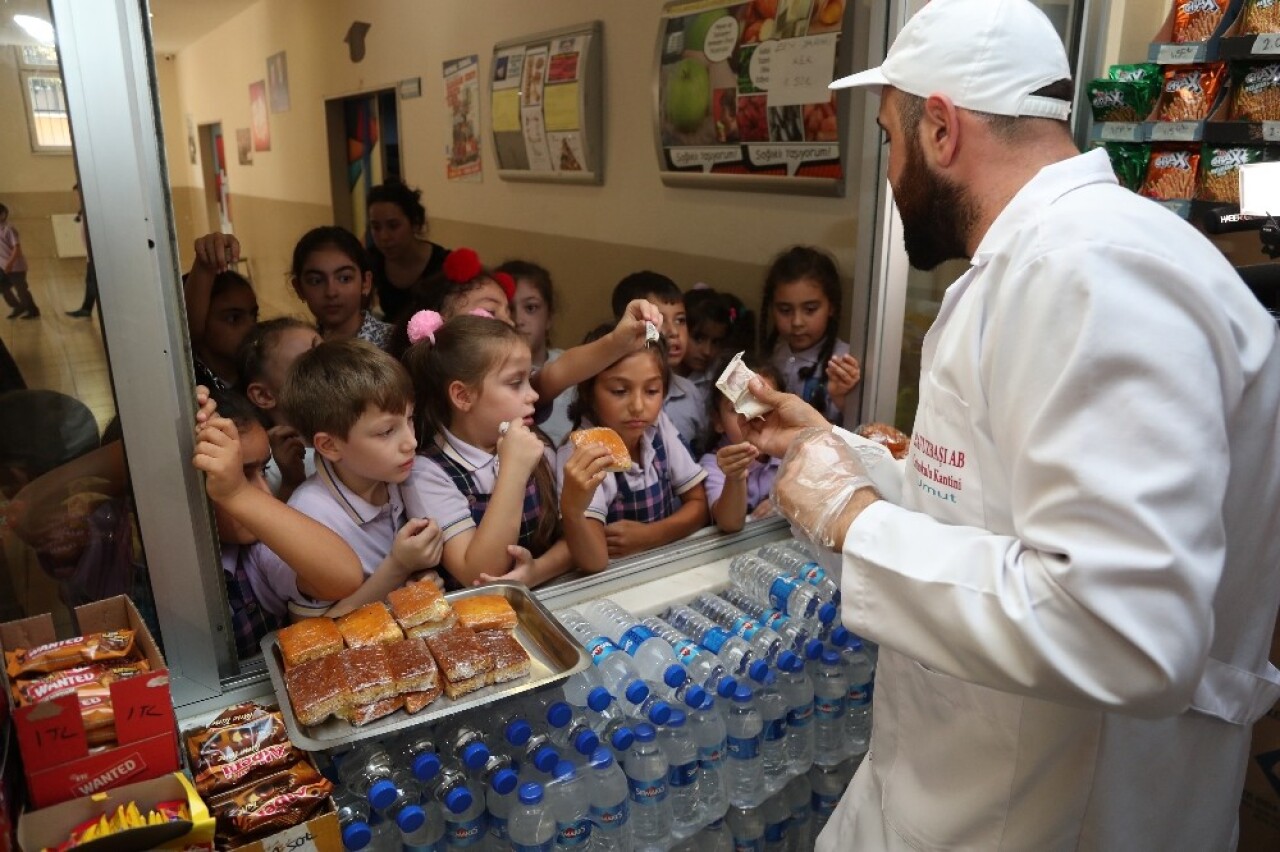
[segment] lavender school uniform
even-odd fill
[[[705,479],[707,474],[693,459],[684,446],[672,421],[665,412],[660,414],[655,424],[646,429],[641,440],[639,463],[634,459],[630,471],[607,476],[598,488],[584,514],[606,524],[625,519],[637,520],[617,515],[616,505],[620,494],[624,489],[637,496],[651,491],[658,501],[663,502],[669,488],[671,511],[676,510],[674,497],[682,496]],[[564,465],[574,448],[567,443],[558,453],[557,474],[562,488]],[[664,516],[647,518],[648,522],[659,520]],[[584,422],[581,428],[590,428],[592,424]]]
[[[819,377],[819,358],[825,339],[814,346],[794,353],[784,339],[780,339],[774,349],[770,362],[783,376],[785,383],[784,391],[799,396],[807,402],[811,402],[818,389]],[[828,400],[826,410],[822,412],[830,422],[838,424],[842,423],[844,413]],[[850,350],[847,343],[837,338],[830,357],[848,354]],[[808,377],[802,376],[803,371]]]
[[[758,460],[753,460],[749,466],[747,477],[747,513],[753,511],[759,504],[769,497],[781,460],[776,457],[770,457],[767,462],[762,463]],[[725,477],[717,462],[715,452],[704,455],[700,460],[701,467],[707,472],[705,485],[709,507],[721,497],[725,482]]]

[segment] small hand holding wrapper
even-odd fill
[[[830,550],[839,550],[852,518],[846,511],[856,492],[866,488],[875,491],[860,449],[852,446],[828,428],[806,428],[798,433],[785,454],[770,496],[775,506],[790,521],[795,529],[816,544]]]

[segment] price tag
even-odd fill
[[[1157,122],[1152,126],[1151,140],[1156,141],[1197,141],[1200,137],[1203,125],[1199,122],[1191,121],[1189,122]]]
[[[1251,51],[1254,54],[1267,55],[1280,55],[1280,33],[1264,33],[1258,35],[1255,39]]]
[[[304,824],[285,831],[272,836],[263,844],[264,852],[318,852],[318,848],[308,825]]]
[[[1159,47],[1156,61],[1160,64],[1182,64],[1196,61],[1197,55],[1201,46],[1197,44],[1164,44]]]
[[[1123,122],[1106,122],[1099,125],[1101,138],[1106,141],[1135,142],[1142,141],[1141,125],[1137,123]]]
[[[1262,137],[1264,142],[1280,142],[1280,121],[1264,121],[1262,124]]]

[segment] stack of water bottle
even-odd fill
[[[573,846],[593,850],[664,850],[683,843],[688,848],[810,849],[867,745],[873,659],[859,641],[835,623],[838,589],[803,550],[788,542],[731,561],[731,587],[642,620],[609,600],[598,600],[556,615],[590,653],[594,666],[569,678],[560,688],[524,694],[381,744],[367,744],[335,759],[340,824],[347,849],[426,850],[466,847],[525,850]]]

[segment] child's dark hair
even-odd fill
[[[551,276],[547,269],[536,263],[520,260],[508,260],[496,268],[494,273],[505,272],[517,281],[526,280],[536,289],[546,305],[549,315],[554,313],[554,296]]]
[[[800,378],[805,381],[817,375],[817,386],[810,404],[820,412],[825,412],[827,401],[825,373],[827,363],[833,355],[842,303],[842,294],[837,267],[831,256],[816,247],[796,245],[783,251],[774,258],[766,276],[762,301],[762,353],[768,356],[776,345],[779,334],[772,317],[772,305],[778,286],[802,279],[809,279],[818,284],[831,306],[816,367],[801,369]]]
[[[404,214],[415,232],[421,232],[426,228],[427,220],[426,210],[420,199],[422,194],[421,190],[410,188],[397,177],[392,176],[383,183],[369,190],[366,201],[366,209],[377,203],[390,203],[396,205]]]
[[[396,413],[407,410],[414,402],[414,386],[403,365],[369,342],[353,339],[324,342],[299,356],[291,368],[279,396],[280,405],[287,421],[301,433],[306,441],[311,442],[316,433],[323,432],[344,440],[348,438],[351,428],[369,408]]]
[[[494,277],[497,271],[482,267],[479,273],[466,281],[454,281],[443,272],[437,272],[425,281],[411,286],[405,307],[393,322],[393,327],[386,351],[393,356],[403,360],[411,345],[407,331],[408,322],[419,311],[430,310],[447,317],[452,306],[464,295],[491,281],[497,283]]]
[[[568,416],[575,429],[581,428],[585,419],[595,426],[601,425],[598,414],[595,409],[593,392],[599,373],[610,368],[613,364],[606,365],[599,371],[577,385],[576,398],[569,407]],[[664,399],[671,382],[671,370],[667,356],[667,346],[665,338],[660,337],[657,341],[651,344],[644,350],[639,350],[623,356],[625,358],[647,351],[652,352],[658,361],[663,382]],[[582,341],[584,345],[603,338],[616,327],[608,324],[602,324],[588,332]],[[624,359],[620,358],[615,364]]]
[[[684,294],[671,278],[656,272],[646,270],[627,275],[614,287],[611,297],[611,306],[615,319],[620,319],[631,301],[652,297],[655,301],[667,304],[683,301]]]
[[[500,320],[472,315],[462,315],[449,320],[434,333],[434,341],[423,340],[411,346],[402,358],[411,377],[417,403],[414,416],[419,448],[425,447],[450,425],[453,411],[448,389],[455,380],[469,387],[479,387],[512,346],[528,346],[523,337],[511,326]],[[538,557],[560,538],[559,511],[554,472],[544,457],[535,468],[534,473],[539,495],[540,515],[530,550]],[[550,447],[550,441],[536,428],[535,433]]]
[[[0,203],[0,215],[6,215],[9,213],[9,209],[6,204]]]
[[[240,287],[245,287],[252,290],[252,283],[244,276],[233,270],[225,270],[216,274],[213,279],[210,290],[210,300],[217,298],[228,291]]]
[[[241,384],[245,386],[263,376],[264,368],[280,338],[286,330],[298,329],[316,331],[313,324],[294,317],[285,316],[257,323],[243,341],[237,353],[237,369]]]
[[[706,323],[715,323],[724,326],[726,331],[723,346],[724,353],[746,352],[748,357],[754,357],[755,318],[739,298],[733,294],[719,292],[709,288],[691,289],[684,297],[688,330],[691,336],[699,335],[699,328]]]
[[[216,415],[228,419],[234,423],[238,431],[243,433],[251,429],[254,424],[262,425],[257,410],[244,395],[234,389],[211,387],[208,391],[209,398],[216,403]]]
[[[347,229],[337,226],[321,226],[308,231],[297,243],[293,252],[291,266],[291,274],[294,280],[300,282],[307,259],[313,252],[331,246],[349,257],[362,275],[370,271],[370,266],[367,254],[360,240]]]

